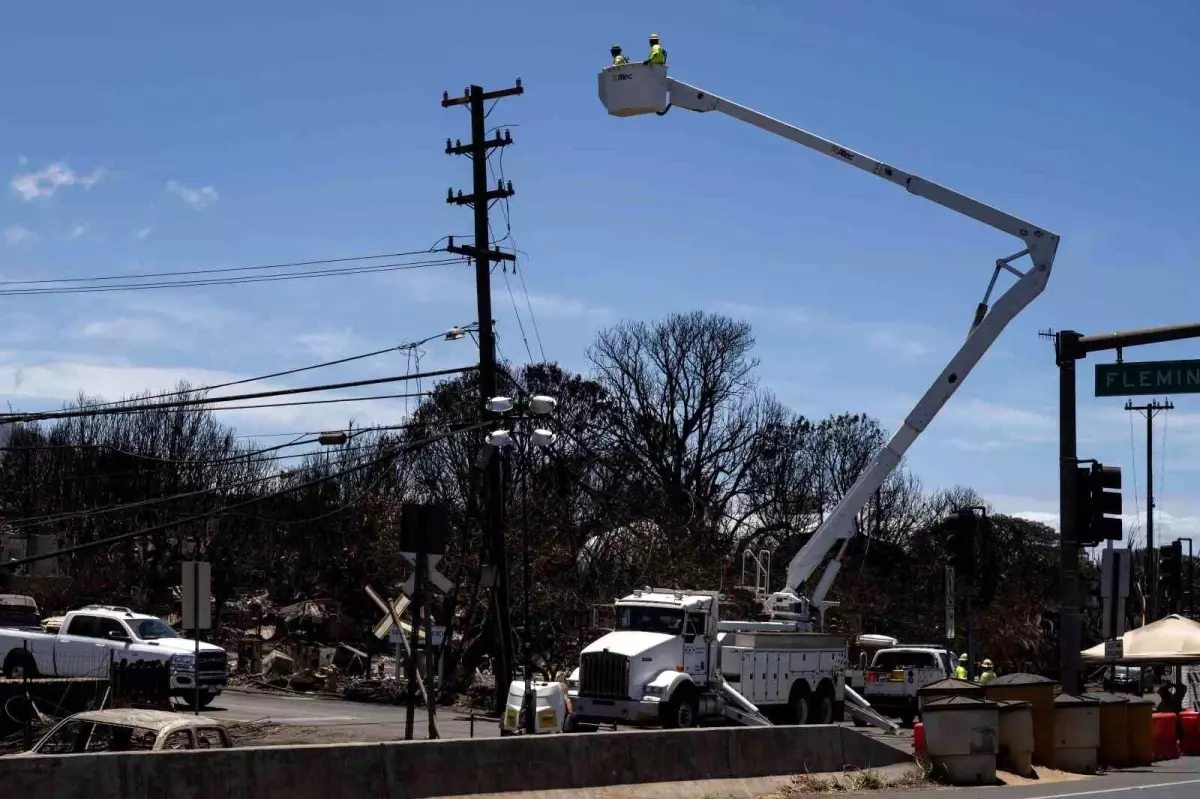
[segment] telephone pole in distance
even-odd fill
[[[1146,474],[1147,486],[1146,490],[1147,502],[1146,541],[1147,613],[1146,623],[1151,623],[1158,620],[1158,553],[1155,546],[1154,532],[1153,445],[1153,420],[1157,413],[1174,409],[1173,403],[1168,399],[1164,404],[1155,400],[1143,405],[1134,405],[1130,399],[1125,406],[1125,410],[1139,412],[1146,418]]]
[[[472,189],[469,195],[449,189],[447,203],[472,207],[474,218],[474,245],[456,245],[451,236],[446,250],[474,259],[476,280],[480,360],[479,371],[480,411],[486,419],[490,414],[486,403],[497,394],[496,345],[491,303],[491,271],[493,262],[515,261],[515,255],[491,249],[489,207],[493,201],[506,199],[514,194],[511,181],[489,188],[487,162],[491,150],[513,144],[511,134],[497,132],[493,139],[486,138],[486,101],[524,94],[519,78],[513,87],[488,92],[473,84],[460,97],[452,98],[444,91],[441,107],[468,106],[471,119],[471,140],[467,143],[446,141],[446,154],[468,156],[472,162]],[[494,668],[496,707],[502,711],[512,677],[514,663],[504,517],[504,493],[501,458],[488,458],[483,477],[483,534],[487,556],[496,573],[493,592],[500,664]]]

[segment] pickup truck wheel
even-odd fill
[[[672,697],[661,709],[662,719],[661,717],[662,727],[669,729],[697,727],[697,701],[692,691],[682,687],[677,689]]]
[[[194,692],[189,691],[184,698],[188,706],[195,710],[203,709],[209,706],[218,695],[210,691],[201,690],[199,696],[199,703],[197,707],[197,699]]]
[[[39,676],[36,664],[32,657],[23,650],[9,654],[4,663],[3,676],[7,679],[34,679]]]

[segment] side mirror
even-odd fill
[[[123,641],[127,642],[131,639],[127,634],[121,631],[117,631],[109,631],[106,636],[108,640]]]

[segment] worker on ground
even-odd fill
[[[653,64],[666,65],[667,53],[660,43],[659,37],[656,33],[652,33],[649,38],[650,50],[648,58],[644,63],[649,64]]]
[[[968,662],[968,655],[964,653],[960,655],[958,665],[955,670],[955,678],[964,681],[968,680],[968,673],[966,665]]]
[[[979,685],[985,685],[997,678],[993,668],[993,662],[989,659],[985,659],[982,663],[983,672],[981,674],[979,678]]]
[[[613,45],[610,51],[613,59],[612,66],[621,66],[629,64],[629,59],[622,54],[622,48],[618,45]]]

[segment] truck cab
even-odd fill
[[[714,592],[675,592],[646,589],[616,600],[614,629],[582,650],[580,666],[568,677],[568,692],[580,717],[631,723],[660,723],[667,727],[694,726],[701,711],[701,696],[710,681],[717,644],[715,613],[719,596]]]

